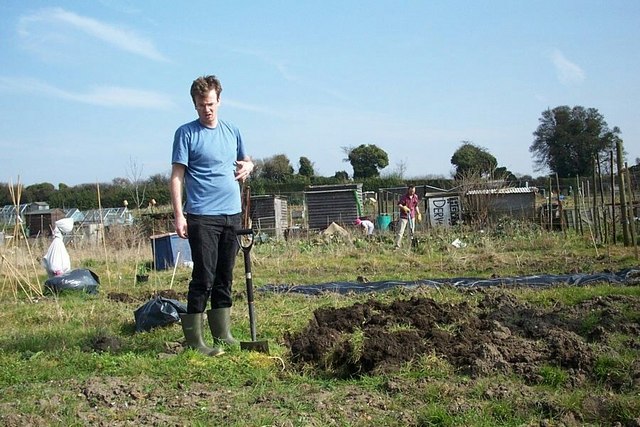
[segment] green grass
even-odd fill
[[[543,420],[554,426],[570,413],[581,423],[605,425],[632,420],[640,411],[638,384],[628,381],[637,370],[638,349],[627,344],[635,338],[628,333],[612,334],[609,351],[598,358],[594,370],[598,377],[575,388],[568,370],[553,365],[540,368],[538,384],[532,385],[517,376],[492,375],[473,379],[456,372],[451,364],[431,353],[406,363],[397,372],[344,379],[330,378],[309,368],[299,369],[291,364],[284,336],[305,329],[317,307],[347,307],[372,298],[382,302],[421,296],[452,305],[466,300],[473,307],[482,297],[482,291],[460,291],[451,287],[407,289],[397,288],[377,294],[319,295],[256,293],[258,338],[269,340],[271,355],[228,349],[222,357],[210,358],[193,351],[171,352],[172,345],[183,340],[181,328],[176,324],[143,333],[135,333],[133,313],[153,292],[169,289],[186,293],[190,270],[151,271],[149,283],[135,283],[136,266],[151,259],[150,247],[139,249],[91,248],[69,248],[74,268],[90,268],[102,279],[98,295],[75,293],[31,299],[16,284],[18,279],[3,267],[0,273],[0,296],[4,302],[0,320],[0,424],[69,426],[98,424],[183,425],[363,426],[378,425],[419,426],[504,426],[537,425]],[[294,241],[257,244],[252,252],[254,285],[258,288],[268,284],[294,285],[357,280],[417,280],[429,278],[510,276],[618,270],[639,265],[630,247],[595,248],[587,236],[541,232],[538,228],[510,225],[481,233],[463,229],[435,231],[422,235],[420,248],[394,251],[392,235],[346,241],[318,237]],[[640,298],[640,287],[600,284],[581,287],[526,288],[503,290],[518,299],[539,308],[570,307],[593,298],[616,295]],[[234,287],[233,334],[241,340],[249,340],[249,326],[244,303],[243,263],[239,256]],[[15,256],[0,248],[25,275],[45,281],[41,271],[34,275],[28,255]],[[579,333],[589,334],[598,326],[603,314],[595,311],[579,325]],[[116,338],[118,348],[101,352],[91,349],[94,342],[106,337]],[[364,350],[361,331],[355,331],[349,338],[354,358]],[[640,314],[621,304],[618,315],[637,324]],[[126,294],[137,300],[125,303],[108,298],[111,293]],[[450,244],[457,237],[468,245],[456,250]],[[439,326],[452,333],[463,325],[451,324]],[[410,330],[406,324],[390,325],[392,331]]]
[[[563,369],[559,367],[555,366],[542,366],[539,373],[541,377],[541,383],[549,386],[555,389],[562,388],[566,384],[569,379],[570,374]]]

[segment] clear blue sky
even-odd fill
[[[398,171],[403,164],[406,177],[451,176],[450,158],[464,139],[485,148],[513,173],[537,175],[529,149],[542,111],[562,105],[598,108],[610,127],[620,127],[630,165],[640,154],[640,0],[468,1],[188,1],[131,0],[73,1],[0,1],[0,182],[76,184],[103,182],[128,175],[133,162],[145,177],[170,171],[171,144],[176,127],[197,117],[189,96],[190,83],[199,75],[218,74],[224,87],[220,115],[240,127],[250,154],[257,160],[284,153],[297,171],[299,156],[309,157],[319,175],[332,176],[338,170],[353,172],[342,148],[374,143],[388,153],[391,162],[382,174]]]

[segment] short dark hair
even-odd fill
[[[222,86],[218,78],[214,75],[209,75],[207,76],[201,76],[194,80],[191,86],[190,92],[194,105],[196,97],[203,97],[207,95],[211,90],[215,90],[217,95],[218,100],[222,91]]]

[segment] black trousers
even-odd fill
[[[188,238],[192,256],[193,266],[192,279],[189,284],[187,299],[187,313],[201,313],[206,310],[207,300],[211,300],[211,309],[231,307],[232,303],[231,291],[233,276],[233,270],[239,247],[236,237],[236,230],[240,228],[241,220],[241,214],[229,215],[216,215],[208,216],[187,214],[187,221]]]

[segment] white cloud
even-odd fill
[[[156,48],[153,42],[140,36],[133,31],[106,24],[94,19],[78,15],[60,8],[43,9],[36,13],[21,18],[18,31],[22,37],[36,37],[31,34],[43,31],[41,24],[45,23],[65,25],[69,28],[81,31],[93,37],[125,51],[157,61],[167,61],[166,57]]]
[[[567,59],[561,51],[556,50],[552,53],[551,58],[556,70],[557,77],[562,84],[569,85],[581,84],[585,80],[586,76],[585,72],[581,67]]]
[[[4,77],[0,76],[0,91],[15,91],[23,93],[36,93],[48,95],[53,97],[92,105],[110,107],[133,107],[163,110],[171,108],[174,105],[169,96],[159,93],[150,91],[112,86],[101,86],[95,87],[83,93],[66,91],[38,80],[34,79]]]

